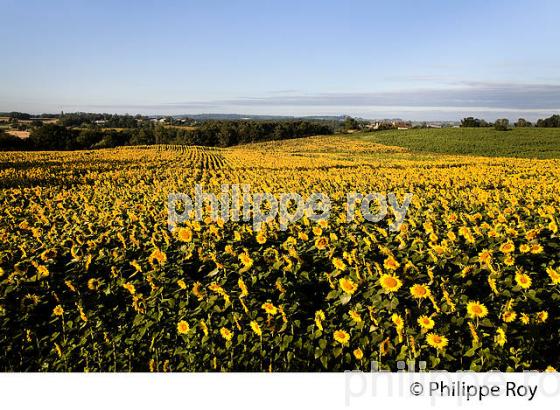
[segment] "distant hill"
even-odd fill
[[[197,120],[269,120],[316,120],[339,121],[344,121],[345,116],[294,116],[265,115],[225,114],[187,114],[183,115],[174,115],[173,118],[191,118]]]

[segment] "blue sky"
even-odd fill
[[[557,0],[463,1],[438,0],[346,1],[313,0],[253,1],[172,1],[0,0],[2,47],[0,65],[0,111],[15,110],[33,112],[83,111],[156,114],[213,113],[281,114],[285,115],[348,114],[368,118],[401,117],[409,119],[455,119],[467,115],[483,117],[537,118],[560,111],[560,30],[558,26],[560,4]]]

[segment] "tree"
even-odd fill
[[[79,135],[76,138],[76,148],[83,149],[88,149],[103,139],[103,133],[95,130],[86,129],[81,131]]]
[[[58,150],[71,149],[75,148],[75,139],[74,137],[75,133],[63,126],[52,124],[47,124],[32,130],[29,139],[33,146],[38,149],[51,150]]]
[[[478,119],[473,117],[467,117],[462,120],[461,121],[461,127],[480,127],[481,125],[481,120]]]
[[[26,149],[28,145],[26,140],[20,138],[9,134],[4,133],[4,131],[0,129],[0,151],[22,150]]]
[[[349,130],[354,130],[359,128],[359,124],[357,120],[349,116],[345,118],[343,125],[344,130],[348,131]]]
[[[21,120],[29,120],[31,117],[31,115],[27,113],[15,112],[10,112],[8,116],[12,119]]]
[[[532,124],[523,118],[519,118],[517,122],[513,124],[515,125],[513,126],[520,128],[527,127],[531,127]]]
[[[130,140],[130,145],[150,145],[155,143],[155,139],[153,130],[149,129],[141,128],[135,132],[132,136]]]
[[[542,127],[555,128],[560,127],[560,115],[552,115],[551,117],[544,119],[539,119],[537,122],[536,126],[538,127]]]
[[[498,131],[505,131],[509,130],[509,120],[507,119],[497,119],[494,125],[494,128]]]

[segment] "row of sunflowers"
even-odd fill
[[[489,371],[553,370],[560,365],[560,354],[555,344],[560,336],[559,161],[448,156],[416,156],[400,148],[335,137],[312,138],[223,149],[168,146],[127,148],[98,151],[0,154],[0,368],[5,371],[318,371],[369,370],[373,361],[382,369],[396,370],[398,361],[426,361],[428,369]],[[304,217],[283,232],[275,219],[255,233],[249,223],[219,220],[186,221],[169,231],[167,224],[167,197],[170,192],[192,192],[197,183],[207,192],[220,192],[221,184],[249,184],[254,192],[327,193],[333,203],[329,219],[314,222]],[[347,221],[345,204],[346,192],[394,192],[399,199],[413,192],[412,202],[400,231],[390,231],[391,218],[373,224],[360,216]]]

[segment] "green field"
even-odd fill
[[[518,128],[506,132],[497,131],[492,128],[447,128],[445,129],[427,129],[393,130],[367,133],[353,134],[352,137],[387,145],[403,147],[415,152],[428,152],[448,154],[533,158],[549,159],[554,158],[560,158],[560,129],[554,128]]]

